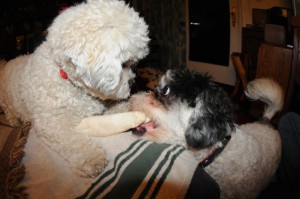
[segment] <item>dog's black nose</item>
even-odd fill
[[[128,82],[130,88],[135,82],[135,80],[134,79],[130,79]]]

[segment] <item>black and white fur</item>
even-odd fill
[[[234,114],[232,102],[225,91],[212,81],[209,75],[192,72],[186,70],[182,71],[168,71],[161,79],[156,89],[155,93],[139,93],[131,97],[130,102],[130,107],[132,110],[145,112],[153,121],[153,129],[147,130],[146,129],[142,137],[161,142],[182,144],[192,151],[195,157],[200,161],[209,155],[215,149],[221,146],[225,137],[231,136],[231,139],[216,159],[204,169],[219,183],[221,190],[221,198],[256,198],[260,191],[268,184],[278,165],[281,154],[281,141],[278,132],[266,121],[270,121],[274,114],[282,108],[283,98],[282,91],[279,85],[270,79],[258,79],[248,84],[246,94],[249,98],[267,103],[264,111],[263,120],[252,123],[245,124],[240,126],[234,123]]]

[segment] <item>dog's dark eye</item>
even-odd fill
[[[164,87],[161,91],[161,95],[168,95],[170,92],[170,87],[167,85],[165,86]]]

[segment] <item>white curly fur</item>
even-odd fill
[[[89,0],[84,3],[76,5],[62,12],[56,18],[48,29],[48,34],[45,41],[37,48],[33,54],[21,56],[7,63],[0,61],[0,106],[4,109],[8,121],[15,126],[25,122],[31,122],[42,141],[68,162],[73,170],[83,176],[94,176],[103,170],[106,164],[105,151],[97,145],[86,135],[80,132],[76,132],[75,128],[84,117],[100,114],[104,114],[108,111],[103,102],[106,99],[126,99],[130,93],[130,82],[135,76],[131,70],[130,66],[148,54],[148,27],[142,18],[131,8],[122,1],[108,0]],[[59,66],[67,73],[69,81],[60,77]]]
[[[236,125],[235,131],[230,132],[231,138],[222,153],[210,164],[205,169],[219,184],[221,191],[221,198],[241,199],[244,198],[256,198],[261,190],[268,184],[275,172],[279,163],[281,155],[281,142],[278,131],[270,125],[263,122],[255,122],[241,125]],[[154,121],[157,127],[145,133],[142,138],[150,139],[161,142],[181,144],[189,148],[196,158],[200,161],[211,154],[212,150],[223,144],[219,141],[211,146],[198,150],[189,147],[186,142],[185,133],[190,123],[193,108],[189,106],[184,100],[178,99],[174,99],[167,107],[161,104],[153,93],[139,93],[130,97],[129,104],[129,109],[136,111],[142,111]],[[282,92],[280,87],[274,82],[269,79],[258,79],[249,84],[247,95],[253,99],[267,101],[266,113],[269,119],[278,111],[282,109]],[[201,112],[202,106],[206,106],[199,100],[195,106],[196,112]],[[168,74],[161,79],[162,88],[165,84],[165,78],[168,78]],[[202,117],[200,113],[197,117]]]
[[[282,89],[279,84],[268,78],[259,78],[261,79],[257,79],[254,81],[249,82],[246,89],[245,94],[249,99],[254,100],[260,100],[266,104],[263,117],[264,117],[270,120],[274,115],[277,112],[282,109],[283,103],[283,98],[277,97],[279,96],[283,96]],[[270,89],[265,89],[265,87],[269,88]]]

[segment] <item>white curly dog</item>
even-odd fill
[[[108,0],[87,0],[87,2],[73,6],[59,14],[48,29],[46,40],[37,48],[33,54],[21,56],[8,62],[0,61],[0,105],[5,112],[7,118],[11,125],[17,126],[25,122],[30,122],[41,140],[68,162],[73,171],[85,177],[95,176],[101,172],[106,165],[106,155],[104,150],[90,139],[86,134],[76,131],[75,128],[82,119],[89,116],[106,114],[109,110],[105,103],[107,99],[114,100],[127,99],[130,94],[130,87],[135,76],[129,67],[148,54],[148,27],[144,20],[131,8],[124,1]]]

